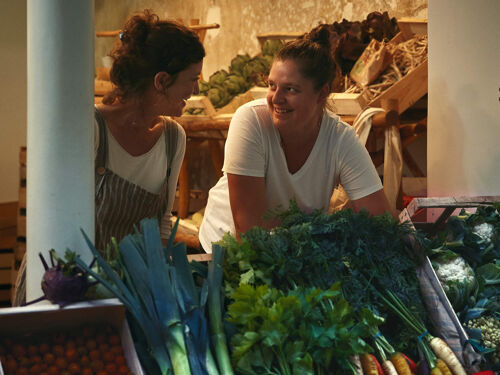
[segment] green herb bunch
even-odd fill
[[[357,314],[344,298],[338,282],[326,290],[315,288],[297,288],[286,292],[264,285],[256,287],[247,284],[243,284],[235,290],[233,296],[234,302],[229,305],[227,320],[236,326],[238,333],[232,337],[231,344],[233,351],[232,356],[237,372],[243,374],[279,374],[283,375],[294,374],[341,374],[353,372],[353,366],[348,359],[354,355],[367,352],[373,349],[361,338],[369,336],[370,329],[384,320],[365,309],[364,314],[365,319],[356,319]]]
[[[241,242],[227,234],[220,243],[227,249],[224,268],[226,285],[226,292],[229,298],[240,284],[260,285],[265,284],[284,291],[293,289],[297,286],[306,288],[317,287],[326,290],[333,284],[340,281],[344,295],[356,311],[369,307],[375,314],[390,318],[392,313],[379,297],[379,290],[390,290],[398,296],[408,308],[427,323],[428,319],[419,290],[415,269],[419,262],[412,249],[408,249],[408,236],[413,236],[418,243],[425,244],[425,238],[413,230],[409,224],[399,223],[388,215],[373,216],[364,211],[355,214],[352,210],[344,210],[331,214],[318,211],[308,214],[301,212],[296,203],[292,201],[289,209],[279,215],[283,225],[270,231],[255,227],[241,235]],[[383,333],[401,350],[405,350],[412,334],[403,324],[391,324],[392,329]]]

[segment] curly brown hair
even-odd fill
[[[109,55],[113,58],[113,64],[110,71],[110,80],[116,86],[114,90],[106,95],[103,102],[109,105],[117,99],[121,101],[131,97],[137,97],[144,93],[156,73],[164,71],[172,76],[169,85],[174,83],[179,73],[190,65],[202,61],[205,55],[205,50],[196,33],[176,21],[160,21],[158,16],[150,10],[145,10],[144,12],[130,16],[126,22],[120,34],[120,40]]]

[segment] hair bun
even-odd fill
[[[309,32],[306,37],[313,42],[317,43],[323,46],[328,48],[330,47],[331,35],[329,28],[329,25],[324,24],[320,24]]]

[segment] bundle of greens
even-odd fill
[[[174,245],[173,241],[178,223],[174,227],[169,243],[163,248],[157,219],[143,219],[140,224],[140,230],[123,238],[119,244],[119,252],[116,252],[113,266],[104,260],[87,236],[83,233],[89,247],[106,277],[103,277],[88,266],[78,257],[76,263],[104,285],[112,294],[121,300],[131,317],[130,324],[135,337],[135,347],[148,374],[217,375],[219,370],[209,344],[210,331],[206,314],[206,304],[211,287],[220,294],[221,284],[216,281],[206,281],[200,289],[195,285],[192,269],[187,259],[185,244],[179,243]]]
[[[297,286],[306,288],[315,287],[327,290],[336,282],[341,282],[343,292],[350,305],[356,310],[368,308],[377,315],[390,318],[391,312],[379,297],[378,290],[385,289],[392,291],[416,314],[424,321],[429,321],[419,291],[419,286],[415,271],[415,267],[419,260],[406,247],[406,236],[413,235],[419,242],[425,239],[414,232],[409,225],[398,223],[388,215],[372,216],[365,212],[355,213],[351,210],[343,210],[330,215],[319,211],[307,214],[300,211],[296,203],[292,201],[289,209],[279,215],[282,221],[282,225],[269,231],[256,227],[241,235],[241,242],[227,234],[219,244],[227,249],[224,267],[227,295],[231,298],[238,287],[243,284],[257,286],[265,284],[284,291],[295,289]],[[384,327],[386,336],[402,351],[406,351],[411,333],[403,324],[391,324],[391,327]]]
[[[243,374],[279,374],[283,375],[300,374],[342,374],[355,372],[349,358],[370,351],[370,347],[365,340],[370,334],[371,328],[376,326],[382,320],[365,308],[362,313],[365,319],[357,319],[357,314],[344,298],[338,282],[325,291],[318,288],[296,288],[286,292],[263,285],[255,287],[247,284],[242,285],[236,289],[233,295],[234,302],[228,306],[228,321],[236,326],[238,333],[232,337],[231,343],[233,352],[232,357],[235,364],[235,370]]]

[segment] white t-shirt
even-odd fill
[[[225,147],[224,172],[239,175],[265,177],[267,209],[272,211],[279,206],[284,209],[288,208],[291,199],[295,198],[300,209],[306,212],[311,212],[315,209],[327,211],[334,188],[341,184],[351,200],[359,199],[382,189],[382,184],[366,148],[360,143],[353,128],[339,120],[338,116],[328,112],[324,113],[316,143],[303,166],[293,174],[289,172],[284,153],[280,143],[279,131],[274,127],[265,98],[246,103],[236,111],[231,122]],[[206,251],[211,252],[211,243],[220,240],[227,231],[234,235],[235,231],[229,200],[229,194],[226,173],[209,192],[209,197],[199,235],[200,243]]]
[[[126,151],[118,142],[106,126],[108,149],[107,167],[119,176],[139,186],[150,193],[159,194],[167,173],[168,166],[165,137],[165,132],[163,132],[158,140],[152,148],[147,152],[138,156],[133,156]],[[166,212],[162,218],[160,225],[161,238],[169,238],[171,230],[171,226],[170,219],[173,206],[179,173],[185,152],[186,138],[185,132],[181,125],[177,123],[178,131],[176,150],[173,158],[168,185],[168,196],[173,198],[167,204]],[[94,152],[96,156],[99,143],[99,130],[97,120],[94,123],[95,135]]]

